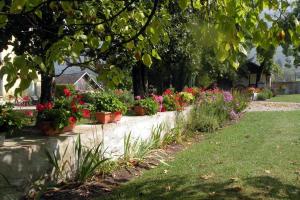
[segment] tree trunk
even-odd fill
[[[258,70],[257,69],[256,78],[256,82],[255,86],[258,87],[258,83],[259,83],[261,79],[261,75],[262,75],[265,63],[264,61],[260,66]]]
[[[143,97],[147,96],[148,84],[147,70],[144,65],[140,62],[138,62],[132,69],[132,74],[133,88],[134,96],[139,96]]]
[[[40,102],[43,103],[49,102],[53,101],[54,97],[54,90],[55,88],[54,77],[50,75],[44,74],[42,74],[41,77],[41,93]]]

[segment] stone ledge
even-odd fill
[[[55,152],[57,156],[62,162],[67,160],[68,162],[73,163],[75,155],[74,154],[74,145],[79,133],[81,136],[82,145],[93,147],[103,141],[105,151],[109,157],[117,158],[123,154],[123,143],[125,135],[131,133],[132,138],[148,139],[151,135],[152,129],[163,123],[167,125],[169,129],[174,128],[177,112],[165,112],[150,116],[124,116],[120,122],[102,125],[80,125],[76,126],[73,132],[62,134],[56,137],[40,137],[28,136],[20,138],[6,140],[4,146],[0,147],[0,174],[3,174],[14,187],[13,187],[12,193],[23,191],[36,180],[45,175],[50,173],[53,170],[48,161],[45,152],[46,149],[52,152]],[[0,175],[0,194],[10,194],[7,190],[7,184]],[[188,112],[191,110],[188,108],[180,114],[186,117]],[[66,149],[66,153],[64,157],[63,155]]]

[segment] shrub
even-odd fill
[[[109,92],[97,92],[91,94],[91,100],[95,107],[95,110],[99,112],[112,112],[121,111],[122,113],[126,113],[127,109],[127,108],[116,96]]]
[[[152,98],[148,97],[148,98],[136,100],[135,104],[136,106],[140,106],[144,108],[145,110],[145,114],[149,115],[153,115],[157,113],[159,108],[159,106],[157,102]]]
[[[0,132],[5,132],[6,134],[6,136],[13,136],[18,133],[18,131],[28,123],[27,119],[29,118],[25,117],[24,113],[17,112],[13,110],[13,104],[8,103],[4,105],[0,105]]]
[[[260,100],[265,100],[269,99],[273,97],[273,92],[269,89],[264,89],[258,94],[257,99]]]

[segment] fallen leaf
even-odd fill
[[[168,170],[164,170],[164,174],[167,174],[168,172]]]
[[[239,181],[239,178],[238,177],[233,177],[229,179],[233,182],[235,182]]]
[[[206,180],[213,178],[213,175],[215,174],[212,174],[208,175],[204,175],[199,178]]]
[[[269,170],[265,170],[265,173],[270,174],[272,172]]]
[[[165,189],[167,190],[165,191],[170,191],[171,190],[171,186],[169,184]]]

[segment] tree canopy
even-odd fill
[[[187,35],[193,35],[192,43],[200,44],[203,51],[209,49],[219,62],[235,69],[239,67],[239,59],[242,54],[247,54],[247,44],[251,43],[256,47],[266,49],[277,46],[282,43],[287,42],[293,43],[296,48],[300,45],[299,25],[295,24],[284,31],[279,22],[282,16],[273,16],[266,14],[265,10],[284,13],[289,5],[288,1],[270,0],[180,0],[176,1],[162,0],[84,0],[80,1],[34,0],[6,0],[0,2],[0,49],[6,49],[10,44],[13,48],[14,59],[9,53],[4,60],[0,75],[8,74],[8,83],[5,88],[10,88],[18,78],[22,79],[17,93],[27,88],[31,80],[36,78],[39,72],[42,76],[42,100],[51,100],[51,82],[55,76],[54,63],[64,64],[68,67],[78,66],[96,71],[108,65],[110,56],[120,52],[125,51],[131,61],[136,63],[140,62],[149,67],[153,64],[153,60],[163,59],[158,50],[160,46],[168,45],[177,25],[170,19],[176,15],[192,16],[193,20],[189,20],[184,29]],[[182,45],[188,53],[191,43]],[[279,36],[282,31],[288,36],[285,37]],[[175,37],[184,37],[185,33]],[[117,83],[119,77],[115,77]],[[286,40],[289,36],[290,40]]]

